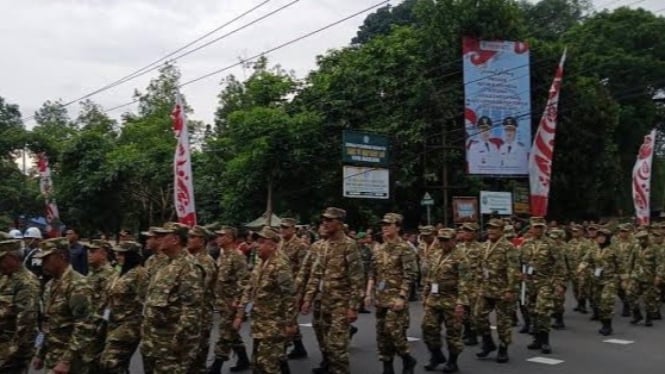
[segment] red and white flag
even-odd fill
[[[37,167],[40,179],[40,191],[45,200],[45,210],[46,226],[45,231],[48,237],[55,237],[59,236],[59,213],[54,195],[53,186],[49,164],[46,154],[42,152],[37,155]]]
[[[190,151],[188,130],[184,106],[180,94],[176,94],[176,104],[171,114],[173,129],[177,140],[177,144],[174,159],[174,204],[179,222],[191,226],[197,225],[197,220],[195,206]]]
[[[632,190],[636,217],[638,225],[648,225],[650,221],[650,188],[652,165],[656,134],[655,128],[645,137],[643,143],[640,147],[633,170]]]
[[[539,216],[543,217],[547,215],[553,158],[558,111],[558,105],[566,55],[565,49],[556,71],[554,79],[550,88],[548,100],[535,137],[533,143],[529,157],[529,169],[530,191],[531,212],[533,216]]]

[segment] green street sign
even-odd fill
[[[343,162],[346,164],[369,165],[374,166],[388,166],[389,162],[388,150],[389,148],[389,137],[382,135],[378,135],[373,133],[344,130],[343,135],[342,154]]]

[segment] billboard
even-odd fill
[[[517,185],[513,187],[514,211],[515,214],[530,214],[530,198],[529,187],[525,185]]]
[[[512,193],[506,192],[480,191],[480,208],[481,214],[491,214],[495,213],[499,215],[513,215],[513,208]]]
[[[388,152],[389,140],[387,136],[379,135],[373,133],[343,130],[343,141],[342,152],[343,162],[347,163],[374,166],[388,166]]]
[[[389,199],[389,170],[366,167],[358,167],[345,165],[343,168],[343,197],[352,198],[381,199]]]
[[[529,49],[525,43],[510,41],[483,41],[466,36],[463,40],[463,59],[465,98],[465,122],[467,170],[469,174],[490,175],[528,175],[528,158],[531,145],[531,122]]]
[[[478,197],[465,197],[467,196],[459,197],[452,197],[453,215],[453,219],[455,224],[459,224],[467,222],[478,222]]]

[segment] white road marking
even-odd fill
[[[565,361],[556,359],[541,357],[532,357],[532,358],[525,360],[529,362],[544,364],[549,365],[557,365],[562,363]]]
[[[614,344],[625,345],[633,344],[635,341],[630,340],[614,339],[607,339],[609,340],[605,340],[602,342]]]

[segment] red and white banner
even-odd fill
[[[176,94],[176,104],[171,114],[173,129],[177,140],[177,144],[174,159],[174,204],[179,222],[191,226],[196,225],[197,221],[195,206],[190,152],[189,139],[185,109],[180,94]]]
[[[640,147],[635,165],[633,171],[632,190],[636,217],[638,225],[648,225],[650,221],[650,188],[652,165],[656,134],[655,128],[645,137],[643,143]]]
[[[59,237],[59,213],[55,199],[49,164],[46,154],[42,152],[37,155],[37,167],[40,178],[40,191],[45,200],[45,214],[46,224],[45,231],[48,237]]]
[[[535,137],[532,146],[529,158],[529,171],[530,191],[531,213],[534,216],[539,216],[543,217],[547,215],[552,168],[552,163],[555,144],[555,137],[558,113],[558,105],[566,55],[565,49],[556,71],[554,79],[549,91],[549,97]]]

